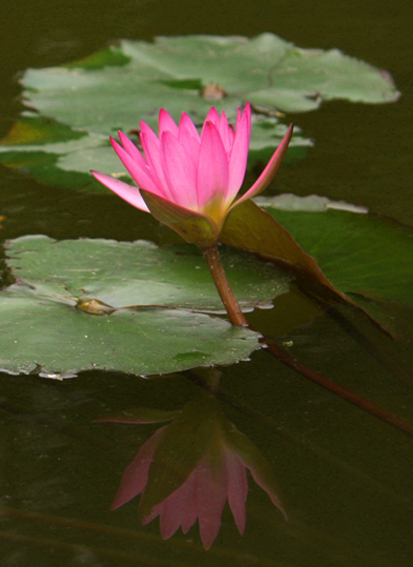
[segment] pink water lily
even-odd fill
[[[143,524],[147,524],[159,515],[161,535],[165,539],[169,538],[180,528],[186,534],[198,519],[201,539],[206,550],[212,545],[220,529],[222,512],[228,500],[238,531],[243,534],[246,524],[246,503],[248,491],[247,469],[249,469],[257,484],[266,491],[272,502],[285,514],[277,494],[276,482],[271,466],[253,442],[224,417],[217,400],[204,397],[187,403],[181,412],[150,419],[150,410],[145,411],[146,423],[169,420],[170,424],[159,428],[140,449],[136,457],[125,470],[118,490],[112,505],[112,510],[117,509],[141,493],[140,514]],[[141,408],[138,415],[118,416],[98,420],[131,423],[143,423]]]
[[[183,113],[178,127],[166,110],[162,109],[159,115],[159,137],[146,123],[141,122],[140,138],[143,150],[143,155],[133,142],[123,133],[119,132],[120,144],[111,137],[111,142],[116,152],[138,187],[130,185],[103,173],[92,171],[95,178],[135,207],[147,212],[176,231],[187,241],[206,248],[217,242],[226,218],[233,207],[262,192],[273,178],[285,154],[292,135],[291,125],[275,153],[259,178],[242,196],[238,196],[246,172],[251,126],[251,108],[248,102],[244,111],[238,110],[235,130],[228,122],[225,112],[220,115],[214,107],[209,111],[200,135],[188,114]]]
[[[160,528],[163,539],[168,539],[181,527],[185,535],[198,519],[200,536],[205,549],[209,549],[215,540],[221,527],[221,517],[227,500],[240,534],[244,533],[246,525],[246,503],[248,491],[247,469],[249,469],[257,483],[266,491],[273,503],[284,513],[277,495],[272,488],[271,484],[249,460],[242,457],[221,434],[216,444],[211,444],[183,484],[163,501],[154,507],[149,515],[142,519],[142,523],[146,525],[158,516],[160,517]],[[141,451],[125,472],[119,491],[113,504],[113,508],[120,506],[126,493],[131,497],[131,488],[136,495],[138,491],[144,493],[147,478],[151,462],[151,453],[156,451],[156,434],[142,447]],[[238,435],[250,445],[253,444],[236,429]]]

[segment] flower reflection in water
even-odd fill
[[[227,499],[238,529],[242,535],[246,524],[246,502],[248,490],[247,470],[248,468],[257,484],[266,491],[271,500],[285,515],[278,497],[276,483],[271,466],[256,446],[230,422],[224,416],[218,402],[212,395],[203,395],[186,404],[180,412],[165,412],[157,410],[139,409],[97,420],[130,423],[155,423],[170,421],[168,425],[161,427],[141,448],[138,454],[125,471],[111,509],[118,508],[141,493],[139,512],[143,524],[147,524],[159,515],[161,534],[164,539],[170,538],[180,526],[185,535],[198,519],[201,539],[206,550],[212,545],[220,529],[222,513]]]

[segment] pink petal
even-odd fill
[[[170,115],[165,109],[161,109],[159,116],[159,138],[161,138],[162,133],[166,132],[170,132],[172,134],[177,138],[179,134],[179,131],[178,127],[173,119]]]
[[[228,130],[228,135],[230,148],[228,152],[227,151],[227,156],[229,156],[231,152],[233,144],[234,144],[235,133],[234,129],[232,125],[229,125]]]
[[[191,156],[195,165],[197,166],[199,158],[200,144],[200,137],[198,132],[193,122],[186,113],[182,113],[182,115],[179,127],[179,140],[184,148],[185,147]]]
[[[248,482],[246,468],[237,454],[229,448],[225,452],[225,456],[227,476],[228,501],[234,517],[237,526],[240,533],[243,534],[246,526],[246,503],[248,491]]]
[[[141,122],[141,131],[140,136],[142,145],[147,161],[150,174],[155,183],[158,188],[158,194],[168,200],[173,200],[164,174],[162,156],[161,145],[160,141],[152,129],[143,122]]]
[[[192,136],[196,139],[198,139],[199,144],[200,142],[200,136],[198,131],[195,125],[187,113],[183,112],[181,116],[181,118],[179,126],[179,139],[181,135],[181,130],[187,130],[191,136]]]
[[[232,144],[232,140],[230,132],[230,128],[228,122],[225,111],[224,113],[223,111],[216,126],[218,130],[225,149],[226,153],[229,154]]]
[[[195,490],[194,487],[196,476],[193,471],[181,486],[176,490],[162,502],[154,507],[151,513],[141,521],[145,525],[151,521],[160,514],[160,528],[163,539],[169,539],[181,525],[183,533],[187,533],[196,521],[198,513],[197,509],[193,505],[194,499],[193,495]]]
[[[197,196],[196,191],[196,167],[189,153],[183,145],[169,132],[163,132],[161,139],[162,156],[164,167],[164,171],[173,202],[185,208],[196,211],[198,210]]]
[[[229,172],[228,171],[228,161],[224,147],[217,129],[211,122],[206,122],[201,137],[201,145],[198,170],[197,182],[198,204],[201,209],[215,196],[220,196],[225,197],[227,192]]]
[[[159,139],[157,135],[145,122],[141,121],[140,124],[140,138],[144,134],[147,141],[147,146],[143,147],[146,158],[151,151],[152,145],[159,148],[160,147],[160,143]]]
[[[204,465],[198,467],[198,475],[197,484],[198,488],[197,493],[199,513],[199,527],[201,539],[205,549],[209,549],[218,535],[221,524],[222,513],[227,499],[227,491],[226,480],[222,470],[217,475],[217,471],[213,471],[210,464],[204,460],[200,464]]]
[[[207,122],[211,122],[216,125],[219,123],[220,117],[215,107],[211,107],[205,119],[204,123],[204,127]],[[202,132],[201,135],[202,137]]]
[[[241,202],[251,198],[260,193],[269,185],[276,173],[287,151],[289,143],[291,139],[293,131],[293,125],[290,125],[287,132],[283,138],[279,146],[275,152],[264,170],[258,179],[253,185],[233,206],[237,205]]]
[[[125,183],[119,180],[104,174],[94,171],[92,171],[93,176],[100,182],[114,192],[123,199],[135,207],[149,213],[149,210],[145,202],[141,196],[138,188]]]
[[[143,524],[147,524],[159,514],[161,534],[164,539],[170,538],[181,525],[184,535],[188,532],[198,517],[200,534],[205,549],[209,549],[216,538],[221,525],[222,512],[226,502],[227,496],[226,478],[222,471],[213,471],[208,458],[204,457],[181,486],[159,505],[155,506],[150,515],[143,520]]]
[[[118,131],[119,138],[123,147],[133,160],[142,168],[146,167],[146,162],[144,158],[141,153],[136,146],[122,131]]]
[[[152,178],[142,156],[141,157],[142,161],[139,163],[132,158],[128,152],[124,149],[112,138],[111,139],[112,145],[121,161],[136,183],[141,187],[156,194],[159,194],[159,189]]]
[[[164,539],[167,539],[173,535],[181,525],[183,533],[186,534],[196,521],[197,517],[197,509],[193,506],[194,482],[194,477],[192,473],[182,486],[169,497],[165,502],[161,513],[160,524],[161,534]]]
[[[179,140],[181,144],[187,151],[190,156],[196,169],[199,161],[200,145],[200,139],[193,136],[189,130],[184,129],[180,131],[180,135]]]
[[[199,511],[197,507],[197,493],[198,489],[197,480],[198,474],[196,468],[190,476],[185,484],[185,501],[182,501],[181,510],[181,520],[182,530],[184,534],[188,533],[189,529],[194,525],[198,517]]]
[[[126,469],[122,477],[120,485],[110,510],[115,510],[145,490],[147,482],[149,469],[152,462],[155,450],[166,427],[169,426],[164,426],[157,431],[140,449],[138,454]]]
[[[226,196],[226,200],[228,207],[232,202],[242,185],[245,175],[247,165],[250,137],[251,124],[250,117],[251,115],[249,103],[247,106],[242,116],[240,118],[240,111],[238,115],[236,131],[231,153],[229,159],[229,174],[228,191]]]

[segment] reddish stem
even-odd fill
[[[276,358],[286,365],[307,378],[340,397],[372,415],[413,437],[413,426],[408,422],[386,410],[376,405],[325,377],[320,373],[306,366],[283,350],[270,340],[262,337],[261,342],[267,346],[266,350]]]
[[[206,259],[216,287],[232,324],[244,327],[248,326],[248,322],[244,316],[241,309],[228,281],[219,256],[217,245],[203,250],[204,255]]]

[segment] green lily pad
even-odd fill
[[[397,305],[413,306],[411,287],[413,279],[413,239],[411,230],[387,219],[367,214],[367,209],[342,202],[334,202],[324,197],[315,196],[301,197],[289,194],[275,197],[258,197],[251,201],[247,201],[234,208],[229,215],[221,235],[221,241],[237,248],[251,252],[280,266],[282,270],[292,275],[303,292],[328,304],[351,304],[358,307],[383,328],[395,336],[400,335],[400,330],[394,326],[392,309]]]
[[[90,175],[90,171],[98,163],[105,162],[113,174],[127,182],[132,181],[125,172],[111,145],[107,136],[73,130],[69,127],[41,116],[23,116],[15,124],[7,136],[0,141],[0,160],[4,165],[29,171],[32,176],[44,183],[69,189],[107,193],[107,189],[99,183]]]
[[[381,299],[413,306],[412,284],[413,280],[413,235],[412,230],[388,219],[366,214],[355,214],[355,212],[366,213],[366,209],[353,207],[340,202],[332,202],[327,199],[314,196],[303,198],[293,196],[257,199],[258,203],[266,208],[274,218],[286,227],[307,253],[315,259],[324,273],[337,289],[346,294],[357,294],[373,299]],[[315,204],[319,205],[318,211]]]
[[[392,313],[392,305],[413,306],[412,284],[413,280],[413,235],[412,230],[388,219],[366,214],[367,210],[362,207],[355,207],[342,202],[332,202],[325,198],[314,196],[302,198],[292,195],[283,195],[276,197],[256,199],[275,219],[285,227],[300,244],[305,252],[313,257],[330,283],[364,311],[394,334],[398,335],[399,329],[395,328]]]
[[[257,159],[268,160],[287,129],[279,122],[280,112],[301,112],[317,109],[323,100],[342,98],[356,102],[378,103],[395,101],[399,95],[389,75],[362,62],[344,55],[338,50],[301,49],[271,33],[266,33],[253,38],[194,35],[156,39],[154,43],[126,41],[67,66],[27,70],[21,82],[24,88],[24,99],[27,107],[42,113],[41,120],[55,121],[55,127],[48,125],[49,142],[45,143],[38,131],[22,136],[26,120],[34,122],[37,118],[29,114],[3,140],[0,146],[0,162],[17,167],[24,167],[41,180],[61,186],[96,190],[97,184],[93,183],[88,172],[91,168],[115,174],[123,171],[113,157],[108,156],[109,148],[102,140],[120,129],[126,132],[139,128],[139,121],[143,120],[156,130],[159,109],[165,107],[177,121],[184,110],[200,126],[212,104],[227,113],[230,120],[235,121],[237,107],[249,100],[253,106],[250,164]],[[311,141],[300,136],[297,127],[286,161],[303,156]],[[70,132],[70,140],[61,141],[64,127]],[[39,122],[35,126],[43,132],[45,127]],[[80,140],[79,130],[85,135]]]
[[[146,306],[157,305],[208,312],[225,313],[202,253],[197,249],[184,245],[159,248],[149,241],[123,242],[101,239],[85,239],[57,241],[42,235],[22,237],[9,242],[7,246],[9,259],[8,264],[17,278],[36,288],[37,293],[59,296],[71,304],[93,298],[118,309],[130,306]],[[288,292],[288,278],[268,265],[263,264],[249,255],[223,249],[221,255],[229,280],[243,310],[250,310],[259,305],[267,307],[273,297]]]
[[[259,348],[258,335],[246,329],[234,327],[224,320],[204,314],[198,311],[222,313],[222,305],[202,255],[188,246],[160,248],[146,241],[128,242],[84,239],[58,242],[48,237],[40,235],[22,237],[8,243],[8,263],[17,282],[0,293],[0,368],[11,373],[36,373],[53,378],[69,377],[85,369],[110,369],[142,375],[168,373],[195,367],[216,364],[230,364],[247,358],[252,351]],[[271,303],[271,298],[288,290],[288,280],[270,267],[244,255],[226,251],[223,255],[229,277],[244,309]]]
[[[217,107],[234,116],[236,107],[247,100],[264,112],[270,113],[279,110],[289,112],[303,112],[319,107],[323,99],[343,98],[357,102],[380,103],[397,100],[398,94],[390,78],[377,69],[347,56],[335,49],[326,52],[316,49],[301,49],[271,33],[264,33],[254,38],[195,35],[157,38],[154,43],[125,41],[101,54],[101,65],[90,70],[90,60],[67,67],[28,70],[21,82],[26,90],[26,102],[44,114],[75,127],[109,134],[119,128],[126,129],[139,126],[137,120],[143,120],[156,128],[158,110],[168,103],[168,111],[178,120],[183,109],[201,122],[211,106],[211,99],[201,95],[200,90],[211,83],[219,85],[227,95],[213,100]],[[121,57],[120,64],[114,64],[113,53]]]

